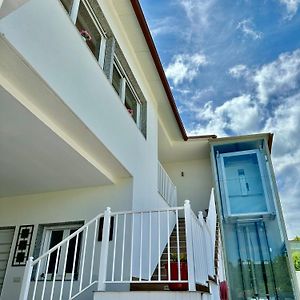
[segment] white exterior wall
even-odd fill
[[[63,8],[59,1],[31,0],[16,11],[0,21],[0,30],[8,40],[61,98],[121,163],[134,178],[133,197],[134,208],[156,207],[165,205],[157,195],[156,185],[157,181],[157,118],[153,104],[146,96],[148,116],[147,141],[143,136],[132,119],[103,72]],[[146,181],[143,174],[147,174],[148,177]]]
[[[0,226],[16,226],[15,236],[12,246],[12,253],[14,250],[18,226],[24,224],[36,224],[31,246],[31,254],[34,249],[34,243],[38,224],[55,223],[80,220],[85,222],[104,210],[106,206],[110,206],[113,211],[150,209],[167,207],[166,202],[158,195],[157,188],[157,122],[157,116],[154,104],[142,83],[141,87],[147,100],[147,139],[145,139],[130,116],[100,67],[58,0],[53,1],[39,0],[30,0],[17,10],[0,21],[0,31],[5,37],[73,112],[106,147],[126,169],[133,178],[121,180],[113,185],[99,187],[6,198],[0,198]],[[24,267],[11,267],[11,258],[9,260],[1,300],[13,300],[18,298]],[[114,30],[121,26],[113,11],[109,16],[109,22],[115,22]],[[121,48],[124,37],[121,30],[115,35],[122,37],[119,41]],[[131,64],[135,61],[134,57],[126,57]],[[140,66],[132,65],[132,71],[138,70]],[[138,82],[143,83],[143,79],[136,74]],[[149,250],[144,243],[145,257]],[[153,255],[153,269],[157,261]],[[162,252],[165,242],[162,235]],[[139,268],[134,266],[133,274]],[[125,50],[125,54],[130,55],[130,51]],[[152,246],[157,247],[154,241]]]
[[[199,160],[178,162],[174,163],[169,163],[163,164],[163,166],[167,172],[173,182],[177,186],[178,200],[178,206],[182,206],[186,199],[190,200],[193,211],[196,213],[200,210],[204,212],[208,208],[209,204],[210,195],[213,184],[212,176],[211,163],[209,158]],[[185,176],[181,177],[181,172],[183,172]]]
[[[11,300],[18,299],[24,267],[11,267],[13,253],[18,232],[18,225],[31,224],[35,225],[33,237],[31,245],[30,256],[34,250],[35,240],[39,224],[58,223],[73,221],[88,221],[97,215],[103,212],[106,207],[110,206],[113,211],[130,209],[132,204],[132,179],[126,179],[121,181],[116,185],[92,188],[80,189],[50,193],[39,194],[4,198],[0,198],[0,227],[11,226],[16,226],[11,252],[10,260],[8,262],[4,285],[2,292],[1,300]]]

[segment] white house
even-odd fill
[[[51,299],[155,299],[220,299],[219,282],[227,280],[231,299],[296,299],[296,290],[288,252],[285,247],[287,239],[270,156],[273,135],[268,133],[237,137],[218,138],[214,135],[188,137],[184,128],[138,0],[5,0],[0,2],[0,263],[0,300]],[[187,291],[178,292],[179,287]]]

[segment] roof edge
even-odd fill
[[[218,137],[214,134],[208,135],[188,136],[179,113],[177,106],[166,76],[160,59],[154,42],[144,14],[140,4],[138,0],[130,0],[132,6],[140,26],[148,46],[155,65],[160,78],[167,96],[170,105],[173,112],[181,134],[184,141],[195,139],[199,139],[203,138],[210,139],[215,139]],[[272,148],[274,133],[268,133],[269,135],[268,141],[268,145],[270,153]]]
[[[148,46],[155,65],[162,83],[171,107],[183,139],[187,142],[188,138],[184,125],[178,111],[173,95],[167,79],[160,59],[152,37],[143,12],[140,4],[138,0],[130,0],[132,6],[140,26],[143,33]]]
[[[265,138],[270,152],[271,154],[272,149],[274,134],[275,133],[266,132],[264,133],[260,133],[245,135],[228,136],[217,138],[212,138],[208,140],[212,143],[217,143],[220,141],[226,141],[242,139],[248,139],[253,140],[251,139]]]

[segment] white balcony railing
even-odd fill
[[[105,291],[108,285],[112,284],[149,283],[187,283],[190,291],[196,291],[196,284],[207,285],[209,275],[214,276],[214,269],[213,265],[214,253],[209,225],[204,221],[201,212],[197,218],[191,209],[190,203],[187,199],[183,207],[173,207],[157,210],[117,212],[111,212],[108,207],[104,214],[100,214],[54,247],[35,260],[31,257],[27,263],[21,289],[20,300],[35,299],[46,300],[61,299],[73,299],[97,283],[99,291]],[[65,274],[69,245],[75,241],[71,274]],[[186,279],[181,270],[183,251],[186,255],[188,274]],[[51,276],[47,275],[50,261],[55,262]],[[171,266],[174,262],[177,266],[177,276],[171,273]],[[99,223],[103,224],[101,245],[99,242]],[[64,271],[61,279],[57,277],[57,270],[62,267]],[[76,275],[75,266],[79,258],[78,272]],[[44,273],[42,279],[40,275],[41,270]],[[80,239],[81,245],[77,247]]]
[[[158,162],[158,191],[159,193],[171,207],[173,207],[177,206],[177,191],[176,187],[161,164],[162,163]]]

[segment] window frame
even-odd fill
[[[132,94],[137,105],[136,122],[138,128],[141,129],[141,119],[140,121],[141,115],[141,103],[140,99],[137,94],[128,77],[118,58],[115,53],[113,63],[113,67],[116,67],[116,69],[121,77],[120,92],[118,95],[120,97],[121,101],[124,105],[125,107],[126,95],[126,87],[128,87]]]
[[[46,224],[43,228],[42,241],[40,252],[40,256],[50,250],[51,235],[53,231],[58,231],[63,230],[63,234],[62,239],[63,240],[71,234],[71,230],[77,230],[84,225],[77,222],[77,224],[56,224],[47,226]],[[58,265],[56,275],[56,280],[61,280],[63,276],[63,266],[66,252],[64,250],[62,256],[60,251],[58,262]],[[47,260],[43,260],[41,264],[39,274],[35,274],[37,275],[39,280],[44,280],[44,276],[41,275],[46,273],[46,268]],[[78,270],[77,274],[79,275],[80,266],[81,262],[81,242],[78,246],[78,253],[77,251],[78,259]],[[72,274],[65,272],[65,280],[71,280]],[[52,280],[54,273],[47,273],[47,280]],[[78,280],[77,279],[74,275],[74,280]]]
[[[101,37],[99,53],[99,57],[98,58],[92,53],[93,55],[97,60],[102,69],[103,69],[104,65],[105,55],[106,44],[107,36],[97,17],[97,16],[94,11],[94,10],[88,1],[89,0],[74,0],[72,6],[71,4],[70,15],[69,13],[72,22],[76,28],[76,22],[78,18],[79,9],[81,1],[85,7],[89,15],[89,16],[96,27]]]

